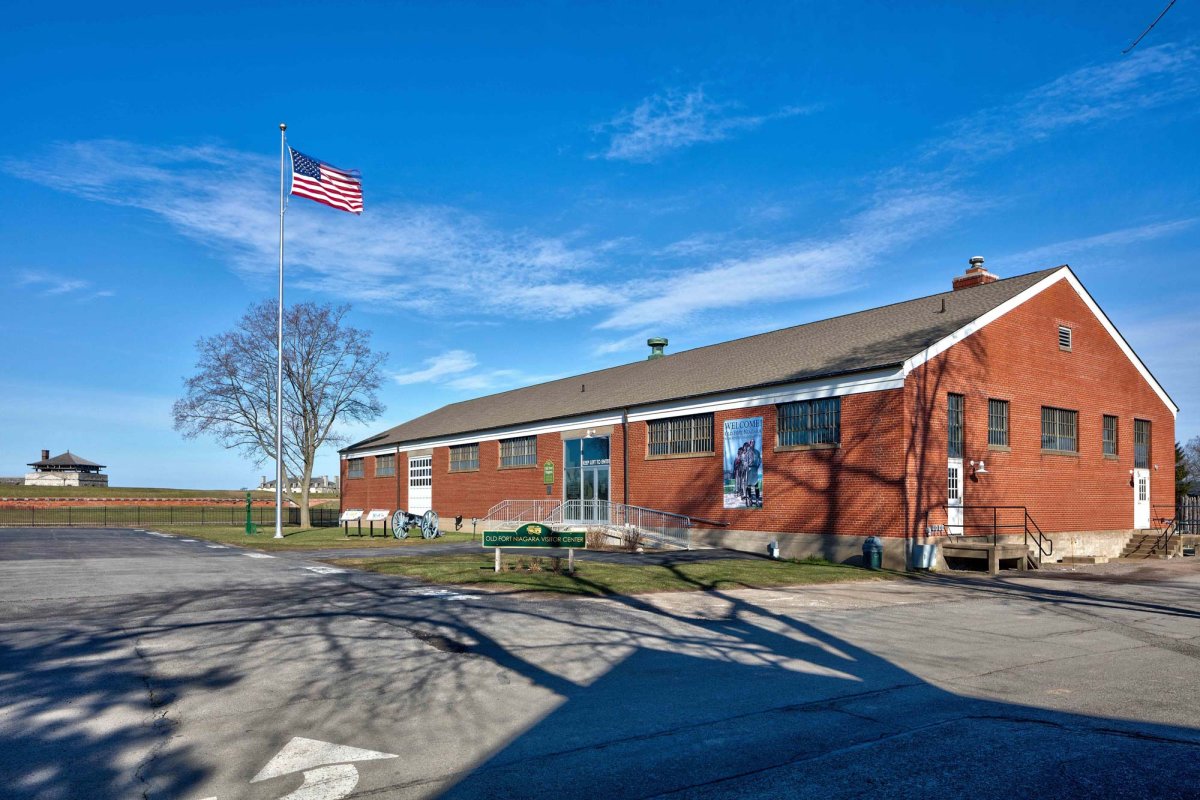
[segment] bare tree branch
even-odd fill
[[[385,410],[378,397],[386,355],[370,349],[370,333],[344,324],[350,307],[301,303],[285,310],[284,326],[283,455],[286,495],[301,508],[301,526],[309,526],[309,489],[317,452],[325,445],[343,441],[335,432],[336,424],[370,422]],[[173,406],[174,428],[186,437],[210,436],[259,465],[274,458],[276,415],[276,304],[269,300],[251,307],[233,330],[197,341],[196,373],[184,381],[185,394]],[[299,477],[300,493],[291,492],[287,476]]]

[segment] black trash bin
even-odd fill
[[[879,537],[871,536],[866,539],[863,544],[863,563],[865,567],[871,570],[880,570],[882,565],[883,543]]]

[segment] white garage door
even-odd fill
[[[420,515],[431,509],[432,456],[409,457],[409,475],[408,506],[407,511],[412,514]]]

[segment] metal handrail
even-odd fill
[[[1170,540],[1172,535],[1178,535],[1178,520],[1174,518],[1170,519],[1166,528],[1155,541],[1154,548],[1156,551],[1161,544],[1164,555],[1169,552]]]
[[[1049,556],[1053,556],[1054,546],[1053,540],[1046,536],[1026,509],[1025,512],[1025,522],[1026,526],[1025,535],[1025,544],[1028,546],[1030,534],[1029,525],[1032,524],[1035,544],[1037,544],[1039,553],[1038,558],[1039,565],[1044,557]],[[1049,542],[1049,551],[1043,547],[1043,542]]]

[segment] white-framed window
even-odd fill
[[[840,443],[840,397],[834,397],[785,403],[777,405],[777,441],[779,446],[834,445]]]
[[[478,443],[450,446],[449,472],[455,472],[479,470],[479,447]]]
[[[665,455],[708,454],[714,453],[714,444],[713,431],[714,419],[712,413],[702,414],[648,421],[648,455],[653,456]]]
[[[537,465],[537,437],[535,435],[501,440],[499,445],[500,467],[519,467]]]
[[[429,487],[432,483],[432,456],[409,457],[409,483],[410,487]]]
[[[395,475],[395,454],[380,455],[375,457],[375,477],[390,477]]]
[[[1077,411],[1048,407],[1042,407],[1042,449],[1053,451],[1074,453],[1078,451]]]
[[[352,458],[347,460],[347,478],[362,478],[364,474],[364,458]]]
[[[955,466],[948,468],[948,479],[947,488],[949,501],[956,501],[961,499],[960,475],[961,471],[959,467]]]

